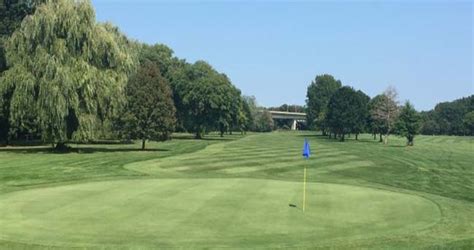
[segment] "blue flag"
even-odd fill
[[[310,156],[310,146],[307,140],[308,139],[305,139],[303,151],[303,155],[302,153],[303,157],[305,157],[307,160]]]

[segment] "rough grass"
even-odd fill
[[[243,137],[236,135],[221,139],[213,135],[207,140],[196,141],[181,137],[169,142],[149,144],[149,151],[143,152],[137,151],[138,145],[71,145],[81,150],[68,154],[55,154],[42,147],[0,148],[0,225],[0,248],[36,248],[67,247],[128,248],[199,247],[270,248],[285,247],[390,248],[474,248],[474,204],[473,137],[422,136],[415,138],[415,147],[404,147],[404,139],[392,137],[389,146],[381,145],[368,135],[362,136],[360,141],[350,140],[342,143],[309,133],[276,132],[269,134],[254,134]],[[301,213],[302,169],[308,167],[308,212]],[[309,160],[302,160],[301,153],[304,137],[309,139],[313,155]],[[295,209],[288,204],[297,204]]]

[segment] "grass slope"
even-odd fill
[[[393,138],[388,146],[381,145],[366,135],[359,141],[338,142],[308,133],[277,132],[269,134],[257,134],[244,137],[231,136],[225,140],[213,137],[209,140],[197,141],[183,138],[163,143],[151,143],[151,151],[143,152],[132,150],[139,145],[79,145],[81,153],[53,154],[42,148],[0,148],[0,248],[94,247],[160,247],[328,247],[352,248],[411,247],[472,248],[474,244],[474,192],[472,159],[474,155],[472,138],[448,137],[418,137],[415,147],[405,148],[403,139]],[[300,211],[302,168],[308,166],[308,206],[305,214]],[[309,138],[313,155],[307,162],[300,157],[303,138]],[[298,204],[299,208],[289,208],[288,203]]]

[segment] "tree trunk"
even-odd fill
[[[146,139],[142,139],[142,145],[141,150],[145,150],[145,147]]]
[[[356,132],[355,137],[355,139],[358,140],[358,134]]]
[[[408,147],[409,146],[413,146],[414,144],[414,136],[407,136],[408,141],[407,142]]]
[[[379,136],[379,142],[383,142],[382,135],[382,133],[380,133]]]
[[[373,133],[373,140],[376,140],[376,133]]]
[[[53,142],[53,144],[54,150],[60,152],[66,152],[68,151],[68,147],[65,142],[60,142],[56,143],[55,147]]]
[[[345,140],[345,134],[343,133],[341,137],[341,142],[344,142]]]
[[[195,135],[195,139],[202,139],[202,132],[201,131],[197,131]]]
[[[388,138],[389,134],[387,133],[384,138],[384,144],[387,145],[388,143]]]

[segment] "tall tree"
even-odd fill
[[[368,106],[370,99],[370,97],[360,90],[359,89],[356,93],[357,95],[357,99],[356,99],[354,104],[356,109],[356,115],[354,127],[353,127],[351,132],[355,134],[356,138],[356,140],[358,140],[358,136],[359,134],[364,132],[367,128],[367,124],[369,116]]]
[[[27,15],[31,15],[33,13],[37,6],[45,2],[47,0],[2,0],[0,3],[0,73],[7,69],[7,66],[4,47],[6,42],[13,32],[19,28],[22,21]]]
[[[336,91],[333,95],[329,101],[328,106],[327,121],[330,128],[334,135],[340,135],[341,141],[345,141],[345,135],[351,132],[357,125],[359,121],[362,116],[360,113],[363,108],[363,104],[360,96],[352,87],[344,86]]]
[[[32,14],[37,6],[46,0],[4,0],[0,2],[0,78],[3,71],[8,69],[5,54],[5,45],[12,33],[19,28],[22,21],[26,16]],[[9,101],[11,97],[9,93],[6,93],[1,99],[6,100],[2,103],[0,103],[0,142],[5,141],[8,145],[9,134],[10,130],[9,117],[10,102]]]
[[[274,122],[271,115],[269,111],[265,110],[262,110],[257,114],[256,119],[256,126],[255,130],[258,132],[269,132],[273,131],[274,126]]]
[[[470,112],[465,114],[463,121],[466,128],[467,132],[468,135],[473,136],[474,134],[474,111],[470,111]]]
[[[195,137],[198,139],[202,138],[204,132],[223,126],[227,126],[230,118],[230,110],[233,98],[233,87],[228,78],[223,74],[218,73],[207,63],[203,61],[198,61],[193,64],[185,64],[172,74],[174,79],[172,85],[178,112],[179,119],[181,119],[186,130],[195,133]]]
[[[246,129],[252,131],[256,131],[256,122],[259,110],[257,102],[255,96],[243,96],[243,105],[244,109],[243,109],[247,118]]]
[[[384,94],[380,94],[371,99],[369,103],[369,113],[370,115],[369,120],[369,124],[371,131],[374,136],[374,141],[376,138],[377,133],[379,136],[379,142],[383,142],[383,136],[386,132],[386,125],[384,120],[380,117],[376,115],[379,108],[384,103],[386,98]]]
[[[396,89],[390,86],[385,91],[380,97],[376,104],[371,111],[372,119],[382,124],[385,131],[384,144],[388,144],[388,138],[393,129],[396,120],[398,115],[398,99],[397,101],[398,95]]]
[[[118,35],[117,29],[108,24],[100,25],[96,23],[94,11],[90,1],[80,0],[75,1],[59,0],[48,2],[38,7],[35,14],[24,19],[20,29],[15,32],[9,40],[6,47],[7,62],[12,66],[5,72],[0,84],[0,98],[10,95],[10,124],[19,127],[33,115],[44,140],[56,143],[60,148],[69,140],[85,140],[95,138],[97,129],[105,119],[116,112],[124,100],[124,89],[127,79],[127,74],[133,69],[134,61],[130,53],[128,44],[122,42],[124,37]]]
[[[326,118],[327,110],[327,106],[330,99],[333,94],[342,86],[341,81],[337,80],[332,76],[327,74],[316,76],[315,80],[311,82],[307,89],[307,117],[308,127],[313,128],[320,129],[325,136],[327,129]]]
[[[401,109],[399,114],[398,119],[395,125],[397,132],[402,136],[407,137],[407,146],[413,146],[415,137],[419,132],[421,125],[421,118],[411,103],[407,101]]]
[[[163,44],[157,44],[151,45],[145,44],[141,44],[141,46],[139,54],[139,58],[142,63],[146,61],[150,61],[157,64],[163,77],[165,77],[168,81],[172,80],[171,72],[176,63],[179,60],[172,54],[174,54],[173,50],[167,46]]]
[[[174,128],[176,120],[175,117],[175,109],[172,97],[172,93],[167,81],[161,74],[158,66],[149,61],[143,63],[136,73],[131,76],[126,87],[127,104],[124,109],[124,112],[118,122],[119,128],[124,136],[130,139],[138,139],[142,140],[142,150],[145,149],[146,140],[155,140],[159,141],[168,139]]]

